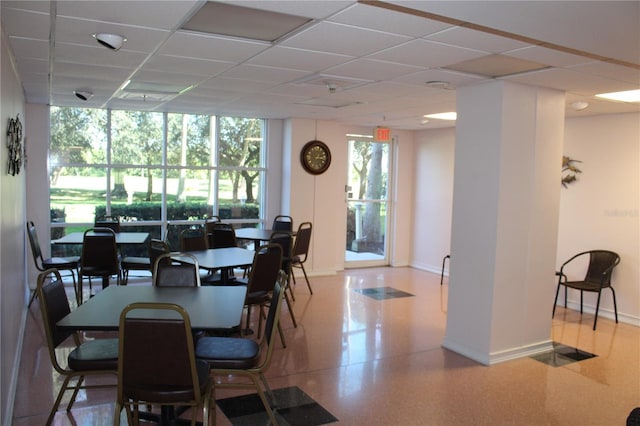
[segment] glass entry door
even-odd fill
[[[348,182],[345,188],[347,205],[347,227],[345,261],[345,267],[380,266],[388,264],[387,250],[389,209],[388,200],[390,152],[390,143],[382,142],[376,142],[369,138],[359,137],[349,137]]]

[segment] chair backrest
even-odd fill
[[[611,277],[613,269],[620,261],[620,258],[618,254],[614,252],[605,250],[595,250],[587,252],[590,254],[590,259],[587,272],[585,277],[585,281],[601,284],[604,286],[609,286],[611,282]]]
[[[192,255],[188,253],[166,253],[162,254],[157,258],[153,268],[152,281],[153,286],[166,287],[196,287],[201,285],[198,260]],[[179,261],[181,257],[183,259],[188,259],[188,261]]]
[[[168,244],[164,241],[159,239],[151,239],[148,244],[148,252],[150,263],[152,269],[155,264],[158,257],[163,254],[170,252],[170,248]]]
[[[81,268],[91,267],[100,268],[112,268],[116,271],[119,264],[115,232],[109,228],[94,228],[84,231],[81,260]]]
[[[41,248],[39,242],[35,225],[33,221],[28,221],[26,225],[27,232],[29,240],[32,253],[36,268],[41,271],[43,270],[43,264],[44,260],[42,254]]]
[[[58,363],[55,351],[56,348],[70,336],[75,335],[74,331],[68,331],[60,330],[55,324],[71,312],[67,296],[61,276],[57,269],[48,269],[38,275],[36,290],[38,294],[40,308],[51,361],[55,369],[59,372],[63,370]]]
[[[108,228],[112,230],[117,233],[121,231],[120,220],[118,216],[104,216],[95,220],[94,227],[99,228]]]
[[[292,257],[300,257],[299,263],[305,263],[310,245],[312,226],[311,222],[304,222],[299,225],[298,230],[295,237],[295,241],[293,249]]]
[[[180,235],[180,251],[194,251],[205,250],[209,248],[207,238],[203,228],[199,227],[197,228],[191,228],[183,230]]]
[[[291,216],[285,215],[277,215],[274,219],[272,226],[272,230],[293,231],[293,220]]]
[[[190,320],[186,311],[178,305],[167,303],[134,303],[129,305],[121,312],[119,326],[118,389],[118,400],[123,402],[125,398],[149,401],[154,391],[168,393],[175,390],[176,399],[162,402],[173,402],[187,400],[199,402],[201,397]],[[142,310],[146,311],[144,317],[140,314]],[[154,315],[149,315],[150,310],[154,311]]]
[[[277,281],[282,262],[282,247],[278,244],[268,244],[262,246],[255,252],[252,266],[249,273],[247,293],[261,291],[272,292]]]
[[[259,368],[264,369],[268,368],[271,361],[272,353],[274,347],[277,334],[277,329],[280,316],[281,307],[283,302],[286,279],[286,275],[282,270],[278,276],[277,281],[274,286],[270,305],[265,324],[264,333],[264,338],[263,342],[267,345],[267,353],[263,360],[263,365]]]
[[[276,231],[272,233],[268,244],[277,244],[281,246],[282,250],[282,260],[281,269],[288,274],[290,270],[291,255],[292,251],[293,238],[290,232],[282,231]]]
[[[220,248],[237,247],[237,242],[234,228],[231,224],[219,223],[214,223],[209,234],[209,248]]]

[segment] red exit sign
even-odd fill
[[[374,140],[379,141],[387,142],[391,140],[390,129],[385,127],[376,127],[374,133]]]

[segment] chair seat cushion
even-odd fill
[[[256,341],[244,338],[222,337],[203,337],[198,340],[196,348],[196,358],[207,361],[211,369],[247,369],[256,366],[260,358],[260,346]]]
[[[131,269],[148,270],[151,268],[150,259],[147,257],[141,257],[127,256],[122,259],[122,269]]]
[[[124,386],[123,391],[125,396],[134,400],[155,403],[170,403],[186,401],[195,399],[192,386],[168,385],[161,385],[156,384],[145,386]],[[196,360],[196,369],[201,395],[204,394],[211,380],[209,372],[210,368],[207,362],[202,360]]]
[[[599,282],[579,281],[571,281],[567,282],[562,282],[562,284],[568,287],[579,290],[596,292],[599,291],[601,285]],[[610,286],[605,283],[602,288],[606,288]]]
[[[47,259],[43,260],[43,265],[45,269],[54,268],[60,268],[64,269],[73,268],[77,268],[80,258],[79,256],[74,256],[72,257],[54,257]]]
[[[246,300],[246,304],[253,305],[258,305],[266,303],[270,301],[270,295],[268,292],[264,291],[259,291],[255,292],[252,292],[247,295]]]
[[[80,274],[84,276],[107,276],[119,274],[119,266],[97,267],[81,267]]]
[[[109,339],[98,339],[85,342],[71,352],[68,357],[68,362],[69,368],[75,371],[102,370],[117,370],[118,348],[118,339],[113,338]]]

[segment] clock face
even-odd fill
[[[312,174],[320,174],[325,172],[329,168],[331,161],[331,154],[327,145],[322,142],[317,140],[314,140],[306,143],[301,152],[301,163],[306,171]]]

